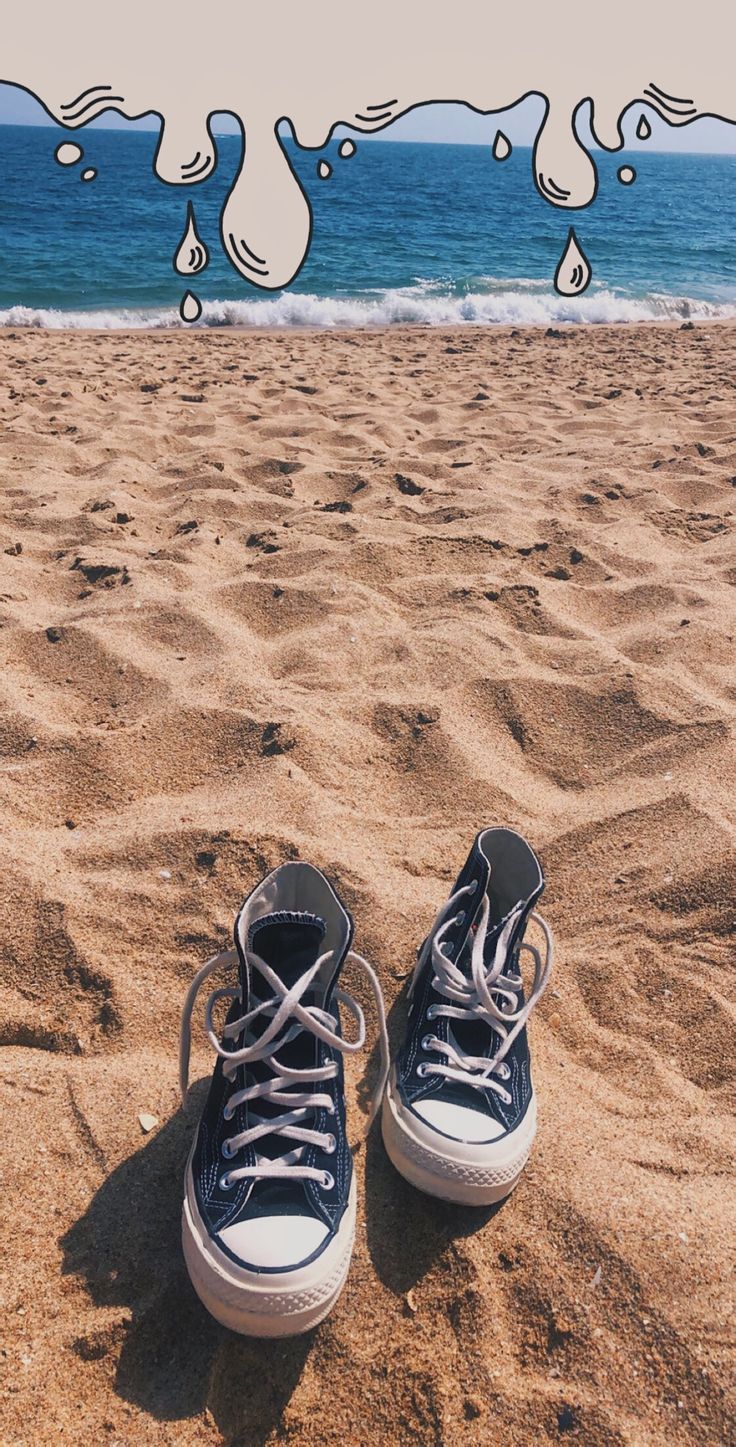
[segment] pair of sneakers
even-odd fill
[[[235,924],[235,948],[213,957],[196,973],[182,1016],[180,1075],[183,1100],[187,1094],[192,1009],[200,986],[221,965],[238,967],[238,984],[214,990],[206,1004],[206,1030],[218,1059],[187,1167],[183,1211],[183,1249],[191,1281],[207,1310],[226,1327],[254,1337],[282,1337],[307,1331],[328,1315],[345,1282],[352,1253],[356,1219],[356,1186],[346,1129],[343,1058],[364,1046],[365,1022],[360,1006],[338,984],[345,963],[358,963],[368,976],[378,1012],[382,1068],[375,1104],[382,1102],[382,1135],[391,1162],[413,1186],[450,1202],[484,1205],[500,1200],[513,1189],[528,1158],[537,1125],[525,1024],[549,977],[552,949],[550,930],[533,908],[545,885],[539,860],[521,836],[503,827],[480,832],[448,901],[441,907],[419,952],[410,988],[411,1005],[404,1042],[391,1068],[381,984],[371,966],[352,950],[353,921],[326,877],[307,862],[289,862],[271,872],[245,901]],[[530,917],[536,920],[545,938],[545,957],[523,938]],[[354,1016],[358,1036],[350,1041],[341,1034],[340,1006]],[[519,968],[522,951],[533,960],[533,981],[526,995]],[[213,1012],[222,1001],[226,1019],[216,1026]]]

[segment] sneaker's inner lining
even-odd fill
[[[334,891],[321,872],[306,862],[294,861],[280,866],[263,881],[245,903],[237,922],[237,937],[242,951],[248,950],[252,931],[262,917],[282,914],[312,916],[324,927],[319,947],[314,954],[328,954],[313,987],[313,997],[320,1004],[331,983],[337,963],[349,946],[351,935],[351,922]],[[281,973],[278,959],[271,957],[269,963]],[[252,947],[259,953],[257,928]],[[282,941],[285,946],[288,932],[282,932]],[[282,959],[287,961],[288,951],[283,950]]]
[[[539,861],[525,840],[517,833],[508,829],[487,829],[479,838],[479,847],[490,867],[490,881],[488,893],[491,912],[489,922],[491,928],[500,923],[517,904],[528,901],[539,889],[543,882]]]

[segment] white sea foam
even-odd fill
[[[356,298],[287,293],[270,300],[218,300],[204,301],[200,326],[263,328],[354,328],[401,325],[450,326],[467,324],[535,326],[571,323],[605,324],[665,320],[712,320],[736,316],[736,301],[717,303],[654,292],[639,298],[601,288],[578,297],[562,297],[526,279],[503,286],[496,281],[493,290],[472,292],[465,295],[438,295],[434,284],[427,283]],[[16,306],[0,311],[0,326],[57,329],[158,329],[183,325],[176,309],[75,311]]]

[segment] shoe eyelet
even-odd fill
[[[455,918],[455,923],[460,926],[464,924],[466,920],[466,911],[461,911]]]
[[[331,1172],[325,1171],[322,1177],[322,1186],[324,1190],[331,1191],[335,1185],[335,1179]]]
[[[467,886],[471,894],[475,894],[478,888],[478,879],[472,879],[468,886]]]
[[[218,1183],[220,1190],[226,1192],[232,1190],[235,1184],[235,1182],[231,1180],[228,1173],[227,1173],[221,1177]]]
[[[449,959],[453,956],[455,949],[454,943],[450,942],[443,942],[442,947],[442,951]]]
[[[325,1152],[328,1154],[334,1154],[337,1148],[337,1140],[334,1134],[329,1134],[328,1143],[325,1147]]]
[[[426,1052],[432,1048],[432,1041],[433,1037],[429,1035],[425,1035],[421,1041],[421,1049]]]
[[[221,1150],[222,1155],[227,1161],[233,1158],[234,1153],[231,1148],[229,1139],[227,1139],[222,1141]]]
[[[426,1076],[426,1062],[421,1062],[416,1068],[416,1075],[423,1080]]]
[[[229,1123],[233,1118],[234,1112],[229,1106],[225,1106],[223,1113],[223,1120]]]
[[[431,1021],[435,1019],[436,1013],[436,1007],[432,1004],[427,1010],[425,1014],[425,1018],[427,1021]]]

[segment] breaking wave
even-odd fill
[[[287,328],[356,328],[401,325],[452,326],[465,324],[535,326],[554,324],[604,324],[672,320],[712,320],[736,316],[736,299],[719,303],[655,292],[638,297],[602,288],[577,298],[562,298],[539,283],[525,280],[503,283],[489,279],[491,289],[441,295],[436,284],[424,284],[357,297],[288,293],[266,300],[204,300],[200,327]],[[34,308],[18,305],[0,311],[0,325],[7,327],[114,330],[182,327],[177,309],[62,310]]]

